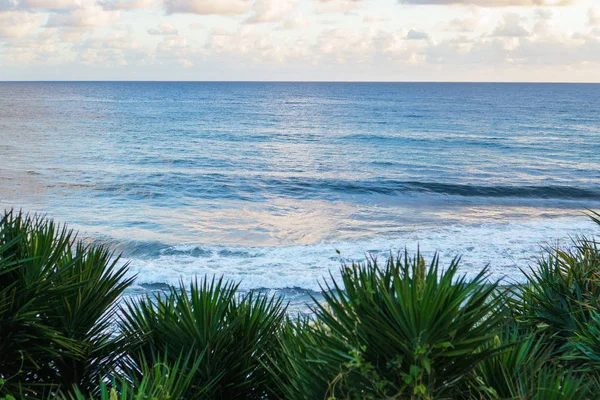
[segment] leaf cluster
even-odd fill
[[[122,300],[122,294],[133,281],[126,268],[106,247],[83,245],[73,232],[45,218],[8,211],[0,221],[0,400],[17,398],[77,400],[214,399],[462,399],[469,400],[492,399],[539,400],[594,399],[600,388],[600,248],[595,240],[577,236],[569,249],[547,249],[532,268],[523,271],[526,283],[507,284],[491,280],[487,268],[471,278],[460,274],[460,259],[454,259],[444,269],[437,254],[428,262],[420,255],[398,254],[380,262],[374,258],[340,267],[340,279],[331,275],[322,284],[322,299],[312,301],[312,315],[291,317],[282,299],[254,293],[240,293],[239,285],[220,278],[205,278],[171,288],[167,292]],[[590,218],[600,225],[600,215],[590,211]]]

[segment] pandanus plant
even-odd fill
[[[77,386],[83,391],[94,392],[102,378],[117,368],[126,348],[121,338],[111,332],[111,317],[117,309],[117,299],[132,282],[133,277],[126,277],[127,266],[119,264],[119,260],[103,246],[87,246],[78,241],[74,232],[43,217],[26,215],[20,212],[8,211],[0,220],[0,380],[0,392],[19,398],[25,396],[32,398],[44,397],[61,389]]]
[[[483,271],[471,279],[458,275],[458,259],[453,260],[445,271],[440,269],[437,255],[428,265],[420,254],[412,258],[405,253],[404,257],[390,257],[382,267],[375,258],[363,264],[355,264],[341,268],[341,282],[333,278],[323,286],[323,300],[314,306],[315,320],[302,323],[303,329],[295,328],[282,338],[287,360],[278,373],[285,375],[278,381],[287,398],[301,398],[308,392],[311,398],[459,398],[470,390],[474,371],[479,363],[493,356],[500,349],[489,346],[495,337],[501,324],[500,298],[494,295],[498,284],[487,282],[487,270]]]
[[[279,359],[278,335],[281,331],[286,309],[281,299],[250,293],[241,295],[238,290],[239,284],[227,282],[222,278],[205,278],[190,284],[189,289],[182,283],[178,288],[173,288],[167,293],[126,302],[122,311],[121,330],[128,340],[137,344],[130,355],[132,371],[145,360],[156,360],[157,356],[168,354],[170,358],[165,361],[174,363],[181,357],[191,353],[193,361],[199,363],[193,372],[193,383],[182,397],[186,399],[208,398],[213,399],[259,399],[276,390],[273,380],[266,367],[269,361]]]

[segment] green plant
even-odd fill
[[[577,363],[581,369],[591,371],[597,371],[600,366],[600,312],[594,312],[586,323],[579,326],[574,335],[569,342],[569,348],[572,350],[566,354],[565,359]]]
[[[532,335],[525,336],[517,328],[509,327],[494,342],[494,346],[504,349],[493,357],[482,361],[479,365],[476,372],[481,381],[481,390],[488,393],[493,398],[509,399],[514,397],[516,392],[524,392],[527,384],[526,378],[533,376],[544,367],[553,363],[552,356],[552,345],[548,343],[543,336],[539,337]]]
[[[183,396],[188,399],[199,398],[227,399],[244,398],[261,398],[272,389],[272,377],[264,366],[270,359],[277,359],[277,356],[267,357],[278,351],[277,336],[280,332],[286,309],[282,304],[282,300],[254,294],[238,295],[238,284],[225,283],[222,279],[206,279],[192,283],[188,292],[182,283],[178,289],[172,289],[168,295],[160,295],[127,302],[123,310],[123,316],[120,326],[125,336],[138,343],[136,350],[130,354],[133,363],[139,363],[141,358],[155,360],[156,354],[168,354],[173,358],[192,350],[195,357],[200,359],[199,367],[193,376],[197,385],[211,385],[211,391],[207,394],[190,391]]]
[[[526,275],[527,282],[500,288],[499,282],[489,282],[486,268],[470,280],[459,274],[459,259],[454,259],[446,270],[440,269],[437,254],[428,265],[421,255],[390,258],[382,265],[375,259],[341,268],[341,278],[323,283],[323,301],[314,300],[312,317],[289,318],[282,300],[253,293],[239,294],[238,284],[207,278],[171,289],[168,293],[117,302],[132,280],[114,255],[102,246],[83,246],[73,232],[45,218],[9,211],[0,220],[0,400],[20,398],[73,400],[220,399],[440,399],[591,400],[600,389],[600,251],[597,240],[577,237],[571,250],[550,249]],[[600,213],[590,212],[591,219],[600,225]]]
[[[309,317],[299,317],[295,319],[288,318],[281,333],[278,337],[280,353],[275,354],[276,359],[270,359],[266,365],[270,372],[278,389],[274,394],[275,398],[292,399],[323,399],[336,375],[345,371],[345,365],[353,361],[352,357],[349,352],[349,346],[342,337],[331,335],[329,329],[318,319],[313,319]]]
[[[458,259],[454,259],[446,271],[440,270],[437,255],[428,266],[419,253],[412,259],[405,253],[404,257],[390,257],[382,268],[374,258],[363,265],[355,264],[341,268],[341,283],[332,277],[332,283],[323,287],[324,302],[318,302],[314,310],[317,320],[310,328],[309,334],[298,334],[300,350],[287,349],[288,353],[304,356],[306,365],[318,365],[320,375],[328,379],[329,384],[319,397],[342,398],[441,398],[445,396],[458,396],[467,389],[474,367],[500,350],[488,346],[496,334],[502,317],[499,311],[499,299],[492,295],[497,287],[496,283],[487,283],[486,269],[470,280],[463,276],[458,276]],[[304,387],[310,386],[314,376],[308,367],[292,371],[288,382],[301,381]],[[323,390],[322,379],[313,392]]]
[[[199,394],[205,393],[210,389],[210,385],[200,386],[194,384],[195,373],[199,367],[202,357],[193,360],[190,352],[187,356],[178,358],[174,360],[166,355],[157,355],[155,363],[150,363],[144,359],[140,360],[139,371],[112,380],[109,386],[105,381],[99,384],[100,389],[98,394],[94,395],[86,394],[76,387],[69,394],[62,394],[58,395],[59,400],[169,400],[185,399],[184,394],[192,390]]]
[[[25,215],[19,212],[7,211],[0,221],[0,378],[4,380],[0,393],[22,396],[26,395],[31,398],[44,397],[62,387],[78,386],[84,390],[95,390],[102,375],[115,368],[124,350],[122,341],[110,333],[110,315],[115,311],[117,299],[134,278],[125,278],[127,267],[118,265],[118,260],[102,246],[85,246],[77,241],[73,232],[42,217]]]
[[[537,268],[533,268],[528,272],[524,271],[527,282],[514,288],[512,302],[516,320],[520,323],[542,333],[546,333],[560,344],[565,344],[581,324],[586,324],[594,313],[600,311],[600,251],[596,242],[583,238],[579,238],[574,241],[574,247],[568,250],[552,249],[543,257],[539,260]]]
[[[511,397],[499,397],[518,400],[587,400],[595,398],[594,383],[590,381],[588,376],[576,373],[570,370],[566,370],[557,366],[549,366],[536,371],[527,370],[511,387]]]

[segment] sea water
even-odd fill
[[[493,278],[522,279],[521,270],[533,265],[543,246],[568,244],[573,235],[600,233],[584,214],[585,208],[600,209],[600,84],[368,83],[285,83],[69,82],[30,83],[0,83],[0,206],[45,214],[78,230],[83,240],[107,244],[121,254],[137,278],[134,291],[151,290],[213,274],[241,282],[242,290],[264,290],[285,295],[296,305],[318,291],[331,270],[335,278],[340,264],[418,249],[429,258],[438,250],[443,264],[460,255],[463,273],[472,275],[488,265]]]

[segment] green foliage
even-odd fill
[[[349,352],[349,345],[343,338],[330,334],[330,330],[318,319],[314,320],[306,317],[300,317],[296,320],[288,319],[279,337],[279,345],[281,352],[276,360],[269,360],[268,367],[280,391],[279,397],[292,400],[297,399],[323,399],[328,391],[334,378],[345,370],[345,365],[351,363],[353,359]]]
[[[595,399],[600,389],[600,249],[593,239],[576,238],[571,249],[551,249],[541,257],[537,266],[526,273],[526,283],[503,287],[489,280],[486,269],[471,279],[459,275],[458,258],[442,271],[437,255],[427,264],[421,255],[389,258],[383,265],[374,260],[342,267],[341,277],[323,285],[323,302],[314,301],[312,317],[288,317],[282,300],[252,293],[240,295],[237,284],[208,278],[171,289],[168,293],[121,301],[121,295],[133,280],[126,277],[127,270],[105,247],[81,245],[72,232],[46,219],[10,211],[0,221],[0,400],[31,399],[86,400],[239,399],[495,399],[540,400]],[[600,214],[590,212],[591,219],[600,225]]]
[[[117,299],[133,279],[124,277],[128,268],[119,266],[109,251],[100,246],[93,247],[85,246],[76,240],[74,233],[42,217],[34,217],[10,211],[0,221],[0,377],[5,382],[0,387],[0,393],[32,397],[44,397],[57,387],[77,385],[86,390],[96,387],[102,374],[114,368],[123,352],[122,341],[109,333],[110,317],[115,310]]]
[[[522,323],[536,329],[541,332],[546,332],[560,340],[573,336],[578,326],[587,322],[595,312],[600,311],[600,251],[595,242],[581,238],[576,240],[572,249],[568,250],[553,249],[539,261],[537,268],[525,273],[528,283],[517,287],[514,293],[514,306],[518,311],[517,318]]]
[[[595,391],[588,377],[582,374],[578,374],[573,371],[561,369],[560,367],[546,367],[538,371],[527,371],[511,388],[511,396],[506,398],[514,399],[533,400],[582,400],[595,398]]]
[[[523,337],[518,330],[510,328],[496,339],[495,347],[504,347],[503,351],[493,357],[481,362],[478,368],[477,372],[482,382],[482,388],[489,392],[490,397],[506,399],[513,398],[527,398],[527,393],[531,392],[530,384],[536,379],[538,373],[548,373],[544,368],[548,367],[551,362],[552,346],[548,344],[544,337],[538,337],[531,335]]]
[[[572,248],[567,250],[551,249],[540,259],[536,268],[524,273],[527,280],[525,284],[512,286],[505,298],[510,322],[508,331],[497,340],[505,344],[508,349],[495,357],[480,364],[479,373],[484,385],[492,394],[491,398],[532,399],[592,399],[599,388],[597,370],[600,360],[600,253],[596,241],[581,237],[574,240]],[[600,225],[599,214],[592,212],[590,216],[593,221]]]
[[[177,289],[172,289],[168,296],[160,295],[126,303],[120,325],[125,337],[138,343],[131,355],[133,364],[139,363],[141,358],[155,360],[157,354],[168,354],[175,358],[191,350],[199,362],[199,367],[194,374],[194,381],[201,386],[209,385],[212,389],[207,395],[194,389],[187,392],[185,398],[209,398],[213,399],[260,398],[273,389],[272,378],[264,366],[269,360],[277,359],[278,338],[285,315],[285,308],[282,304],[282,300],[254,294],[238,295],[238,284],[226,283],[221,279],[206,279],[192,283],[188,292],[183,284]]]
[[[341,283],[334,279],[323,288],[324,303],[318,303],[314,310],[317,320],[314,324],[307,324],[309,333],[296,333],[301,343],[299,348],[291,349],[287,345],[287,351],[300,357],[289,381],[305,382],[299,389],[318,381],[318,386],[310,392],[320,392],[320,397],[329,396],[339,398],[382,398],[401,397],[430,398],[444,396],[456,396],[464,391],[475,367],[498,351],[488,345],[495,336],[501,317],[498,311],[498,298],[492,296],[498,284],[486,284],[487,272],[483,271],[471,280],[457,274],[459,260],[454,260],[445,271],[440,270],[437,255],[428,266],[419,254],[412,259],[406,253],[403,259],[390,257],[382,268],[374,258],[363,265],[344,266],[341,271]],[[323,378],[317,380],[309,365],[319,364],[319,375],[330,381],[324,392]]]
[[[590,320],[584,324],[579,326],[574,336],[569,342],[569,347],[571,350],[565,358],[570,361],[578,363],[581,369],[594,370],[599,370],[600,366],[600,313],[594,312],[591,316]]]
[[[180,357],[171,362],[171,358],[165,355],[157,356],[155,363],[150,363],[145,360],[141,360],[139,374],[128,375],[112,381],[110,386],[104,382],[100,382],[100,390],[97,396],[87,395],[77,388],[67,395],[62,394],[58,396],[60,400],[152,400],[183,399],[185,394],[193,388],[199,394],[205,393],[209,390],[210,386],[199,387],[193,384],[195,373],[200,365],[201,357],[194,361],[190,352],[186,357]]]

